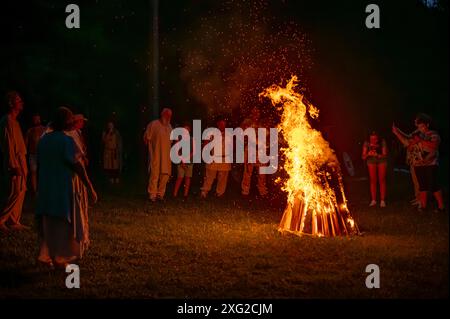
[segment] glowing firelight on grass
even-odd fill
[[[310,123],[310,119],[317,119],[319,115],[319,110],[304,99],[302,94],[295,91],[298,82],[297,77],[293,76],[286,86],[273,85],[262,92],[259,97],[268,97],[281,114],[281,118],[278,128],[288,145],[281,150],[285,158],[284,168],[288,175],[287,180],[281,181],[283,190],[287,192],[287,205],[278,230],[284,232],[289,232],[299,235],[307,234],[319,237],[359,234],[358,228],[348,209],[343,186],[342,176],[338,160],[334,152],[318,130],[314,129]]]

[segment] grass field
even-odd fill
[[[276,228],[282,214],[282,207],[263,201],[244,202],[233,193],[223,200],[211,199],[202,202],[193,197],[186,203],[168,198],[166,203],[150,204],[136,185],[114,189],[105,188],[100,194],[102,199],[91,211],[91,230],[92,246],[80,264],[81,274],[81,289],[65,289],[65,272],[50,272],[36,266],[37,238],[35,231],[30,231],[0,236],[0,297],[41,298],[287,298],[425,298],[448,297],[448,214],[427,212],[420,214],[409,206],[410,188],[407,177],[395,176],[390,179],[390,200],[386,209],[368,209],[367,181],[348,181],[346,186],[351,211],[364,235],[350,238],[315,238],[281,235]],[[365,285],[365,266],[373,263],[379,265],[381,274],[381,289],[367,289]],[[33,216],[29,205],[22,218],[25,224],[33,224]]]

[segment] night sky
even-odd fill
[[[187,0],[183,1],[160,1],[159,15],[160,39],[160,106],[174,108],[175,124],[198,117],[210,123],[217,116],[226,116],[232,125],[236,125],[251,107],[261,107],[270,118],[272,111],[267,103],[258,99],[257,94],[270,84],[288,80],[293,73],[299,75],[304,93],[321,111],[320,122],[315,124],[326,132],[338,151],[359,152],[360,143],[370,130],[376,129],[389,140],[393,140],[390,128],[393,121],[406,130],[412,130],[412,120],[417,112],[422,111],[430,114],[443,139],[441,152],[445,159],[448,155],[448,7],[444,1],[440,8],[427,8],[419,0],[376,1],[381,10],[381,30],[365,29],[365,7],[369,1],[230,1]],[[9,1],[1,4],[0,15],[0,94],[13,88],[23,94],[27,106],[22,121],[24,129],[29,125],[30,114],[39,111],[46,120],[57,106],[67,105],[89,117],[90,147],[95,150],[107,119],[115,119],[127,143],[125,150],[132,159],[142,152],[141,135],[145,124],[152,119],[152,12],[151,1],[105,0],[78,2],[81,12],[81,28],[68,30],[65,26],[65,6],[72,2],[42,0],[38,1]],[[2,99],[2,113],[6,110]]]

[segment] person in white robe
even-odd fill
[[[148,163],[149,179],[147,192],[148,190],[149,199],[154,203],[157,199],[162,200],[165,194],[166,186],[171,174],[171,169],[172,163],[170,157],[171,142],[170,137],[172,129],[171,123],[172,111],[167,108],[163,108],[160,118],[149,123],[144,134],[144,142],[148,149],[149,160]]]

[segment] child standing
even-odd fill
[[[377,180],[380,188],[380,207],[382,208],[386,207],[385,196],[386,198],[386,183],[387,161],[387,145],[384,139],[381,138],[375,131],[370,134],[369,140],[365,142],[363,146],[362,159],[366,161],[369,172],[370,183],[371,201],[369,206],[373,207],[377,205],[376,199],[377,197]]]
[[[193,169],[194,163],[193,165],[194,145],[193,140],[191,136],[191,127],[189,124],[185,124],[183,127],[187,132],[188,136],[182,137],[185,139],[189,139],[190,143],[190,153],[188,158],[183,158],[180,154],[181,162],[177,166],[177,181],[176,179],[173,196],[177,198],[180,187],[184,179],[184,190],[183,194],[184,198],[187,198],[189,193],[192,175],[193,175]]]

